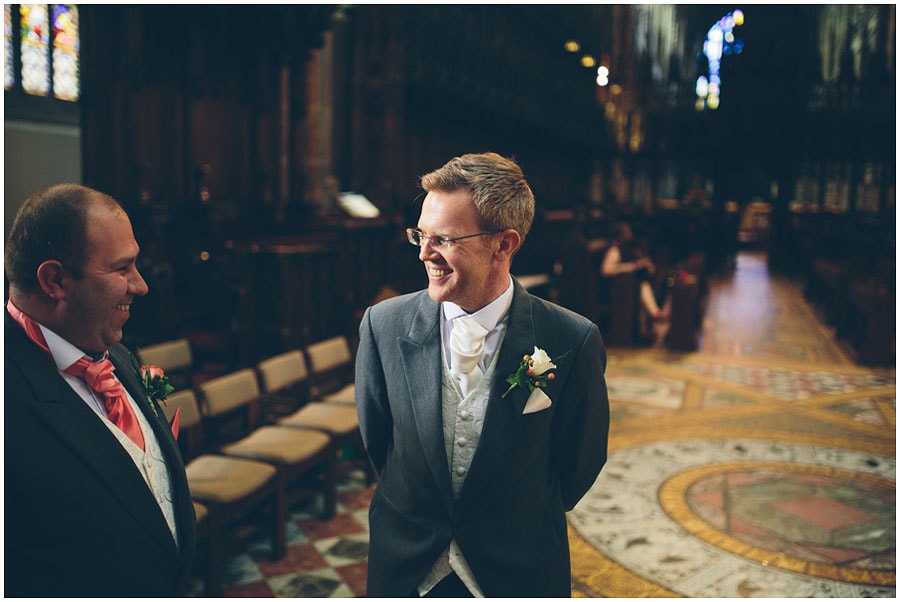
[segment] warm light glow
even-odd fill
[[[734,11],[733,15],[735,24],[739,26],[744,24],[744,13],[739,9]]]
[[[622,85],[614,84],[610,87],[610,93],[613,95],[618,95],[622,93],[623,89],[621,86]]]
[[[719,106],[719,97],[715,95],[710,95],[707,99],[707,104],[708,108],[712,110],[716,110]]]
[[[596,61],[591,55],[587,54],[581,57],[581,63],[584,67],[588,68],[592,68],[596,65]]]
[[[209,260],[210,259],[210,255],[208,251],[202,251],[200,254],[200,259],[205,262]]]
[[[708,82],[706,77],[702,75],[698,77],[695,87],[695,92],[697,96],[701,98],[705,98],[708,94],[709,90]]]
[[[573,53],[580,50],[580,44],[576,40],[570,39],[565,44],[565,49],[569,52]]]

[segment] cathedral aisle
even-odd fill
[[[698,352],[673,354],[662,348],[610,349],[607,375],[613,415],[609,461],[592,489],[569,515],[574,597],[896,597],[895,471],[896,439],[895,369],[864,369],[853,364],[805,301],[797,284],[768,274],[764,254],[741,253],[734,272],[712,279]],[[287,556],[278,563],[269,562],[267,540],[254,536],[244,539],[227,559],[225,596],[232,597],[359,597],[365,595],[368,490],[361,472],[346,472],[342,477],[338,514],[330,522],[314,519],[316,508],[293,507]]]
[[[569,516],[573,566],[573,596],[583,597],[895,597],[895,476],[896,434],[895,371],[855,367],[805,301],[797,284],[767,274],[765,255],[741,253],[734,273],[713,279],[698,353],[672,354],[660,349],[637,351],[612,350],[608,378],[613,415],[609,461],[594,487]]]

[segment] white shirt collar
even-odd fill
[[[54,332],[42,325],[38,324],[44,336],[53,359],[56,365],[58,370],[63,371],[84,356],[90,357],[83,351],[61,337]],[[108,357],[105,353],[103,357]]]
[[[510,275],[509,284],[505,291],[489,304],[472,314],[468,314],[459,306],[452,302],[446,301],[441,303],[445,319],[449,322],[458,317],[464,315],[468,315],[490,332],[494,329],[507,313],[512,302],[513,288],[513,283],[512,278]]]

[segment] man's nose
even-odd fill
[[[133,276],[130,282],[129,291],[132,294],[138,296],[145,296],[149,291],[149,286],[143,278],[136,266],[134,270]]]
[[[438,254],[434,247],[433,247],[431,243],[431,239],[426,237],[422,237],[421,242],[419,253],[419,257],[420,261],[426,261],[428,258],[433,257]]]

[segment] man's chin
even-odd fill
[[[434,282],[430,282],[428,288],[428,293],[431,299],[437,302],[452,301],[451,289],[445,284],[438,284]]]
[[[121,342],[123,337],[123,333],[120,329],[118,332],[112,332],[107,334],[104,338],[103,342],[106,346],[100,352],[104,352],[113,346]]]

